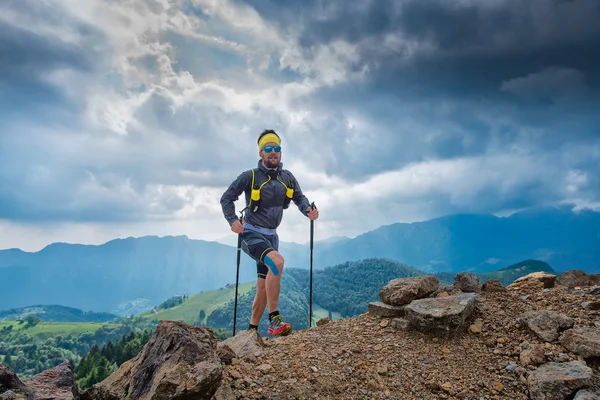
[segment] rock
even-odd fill
[[[368,302],[368,312],[373,315],[386,318],[395,317],[400,317],[404,316],[404,306],[395,306],[383,303],[384,302]]]
[[[131,400],[209,398],[215,394],[222,380],[223,366],[217,354],[217,339],[212,330],[206,327],[192,326],[181,321],[161,320],[149,340],[137,356],[125,362],[112,374],[106,379],[83,392],[81,396],[82,400]]]
[[[600,301],[587,301],[589,302],[584,302],[582,303],[582,307],[588,310],[600,310]]]
[[[218,343],[218,348],[225,346],[232,350],[236,358],[242,359],[253,355],[257,351],[265,347],[263,340],[257,330],[253,329],[248,329],[237,332],[235,336],[230,337],[223,341]]]
[[[231,365],[233,360],[236,356],[235,352],[227,345],[220,345],[217,349],[217,353],[222,363],[226,365]]]
[[[482,320],[478,318],[475,321],[470,327],[470,331],[473,333],[480,333],[482,332],[483,324]]]
[[[581,287],[592,286],[597,285],[600,281],[600,274],[593,274],[589,275],[581,270],[570,270],[561,275],[559,279],[559,283],[564,286],[571,288],[576,287]]]
[[[404,318],[395,318],[391,321],[390,325],[391,327],[396,328],[401,330],[405,330],[409,328],[409,321]]]
[[[464,292],[480,292],[480,279],[478,275],[474,273],[460,272],[454,278],[454,282],[453,287]]]
[[[547,342],[551,342],[557,339],[560,334],[560,330],[563,330],[572,327],[574,323],[573,319],[563,314],[549,310],[542,310],[540,311],[531,311],[524,314],[520,317],[520,320],[526,323],[529,328],[541,339]]]
[[[530,393],[530,398],[534,400],[561,400],[566,399],[579,389],[586,388],[592,384],[593,372],[591,368],[587,366],[585,362],[581,361],[573,361],[565,363],[557,363],[551,362],[542,365],[530,373],[527,380]]]
[[[42,372],[30,378],[23,380],[23,383],[31,389],[35,398],[40,399],[65,400],[79,400],[80,396],[69,361],[66,361],[56,367]]]
[[[516,284],[526,281],[538,281],[543,284],[543,288],[554,288],[556,281],[556,275],[545,272],[534,272],[519,278],[514,281],[513,284],[518,283]]]
[[[586,295],[591,295],[596,296],[600,295],[600,287],[596,287],[591,290],[585,292]]]
[[[409,322],[411,326],[423,331],[436,332],[444,336],[448,336],[460,330],[467,325],[467,321],[475,309],[477,304],[480,299],[480,295],[476,293],[466,293],[446,297],[421,299],[412,301],[406,308],[406,318]]]
[[[265,373],[273,369],[272,365],[270,364],[265,364],[267,363],[263,364],[262,364],[255,368],[257,369],[257,370],[262,372]]]
[[[488,280],[483,283],[481,290],[483,292],[504,292],[508,291],[506,289],[502,284],[500,280]]]
[[[546,358],[543,347],[537,345],[533,345],[525,349],[520,353],[519,358],[521,365],[526,366],[532,365],[533,366],[537,366],[543,364],[546,360]]]
[[[411,301],[424,298],[430,295],[437,290],[439,286],[439,280],[435,277],[430,275],[428,276],[405,278],[397,278],[390,281],[383,287],[379,293],[379,298],[385,303],[389,305],[398,306],[409,304]]]
[[[214,395],[210,400],[236,400],[237,398],[230,386],[226,385],[221,385],[218,389]]]
[[[329,317],[326,317],[319,319],[316,323],[317,326],[322,326],[331,322],[331,319]]]
[[[600,390],[593,391],[588,389],[583,389],[578,391],[573,400],[600,400]]]
[[[448,285],[440,283],[438,287],[434,292],[429,295],[429,297],[438,297],[447,296],[452,294],[454,290],[452,285]]]
[[[515,281],[507,286],[507,290],[516,291],[542,291],[544,288],[544,283],[536,279],[524,279],[526,280]]]
[[[599,328],[585,327],[577,327],[566,331],[561,335],[559,341],[566,349],[585,358],[596,357],[600,356],[600,332]]]
[[[32,391],[24,384],[12,370],[0,362],[0,395],[6,392],[10,391],[11,397],[14,393],[14,399],[34,399]]]

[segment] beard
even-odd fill
[[[275,168],[279,166],[279,161],[278,157],[269,157],[264,160],[265,165],[269,168]]]

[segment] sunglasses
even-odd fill
[[[268,145],[263,148],[263,152],[264,151],[267,153],[269,153],[274,149],[276,153],[279,153],[281,150],[281,146],[274,146]]]

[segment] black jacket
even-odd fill
[[[282,220],[284,208],[283,207],[286,194],[286,188],[276,179],[273,178],[263,186],[261,190],[261,200],[259,209],[254,213],[251,209],[247,209],[245,215],[245,220],[252,225],[270,229],[276,229]],[[235,207],[234,202],[238,200],[239,196],[244,192],[246,201],[244,207],[247,206],[250,200],[252,177],[252,170],[247,170],[242,173],[234,180],[223,194],[220,200],[224,217],[231,226],[239,217],[235,212]],[[283,170],[283,163],[280,163],[277,172],[279,179],[286,183],[290,182],[294,189],[294,194],[292,200],[303,214],[307,216],[307,209],[310,205],[309,201],[302,192],[296,179],[291,172],[287,170]],[[264,182],[267,178],[269,172],[273,173],[276,171],[268,171],[263,165],[261,159],[258,162],[258,169],[255,173],[255,181]]]

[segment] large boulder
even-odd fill
[[[600,400],[600,390],[583,389],[578,391],[573,400]]]
[[[405,307],[405,317],[409,322],[410,326],[422,331],[436,333],[442,336],[448,337],[468,326],[470,318],[473,313],[476,309],[477,304],[480,299],[480,295],[476,293],[463,293],[463,294],[441,297],[415,300]]]
[[[566,331],[560,336],[559,340],[563,347],[575,354],[580,355],[585,358],[596,357],[600,357],[600,329],[596,327],[575,327],[577,328],[570,329]]]
[[[520,321],[526,323],[529,328],[541,339],[547,342],[551,342],[559,338],[561,330],[571,328],[574,324],[574,320],[566,315],[550,310],[542,310],[540,311],[530,311],[525,313],[519,317]]]
[[[545,272],[534,272],[519,278],[514,281],[512,285],[517,285],[520,283],[530,281],[537,281],[543,284],[543,288],[554,288],[556,281],[556,275]]]
[[[405,306],[394,306],[380,302],[368,302],[368,313],[377,316],[385,318],[394,317],[403,317],[405,312],[404,309]]]
[[[460,272],[454,277],[453,288],[459,290],[463,292],[479,292],[481,288],[480,279],[478,275],[474,273]]]
[[[494,279],[492,280],[488,280],[483,283],[481,289],[482,292],[492,293],[495,292],[506,292],[507,290],[502,284],[500,280]]]
[[[570,288],[577,287],[583,287],[592,286],[596,285],[600,283],[600,274],[588,274],[581,270],[570,270],[561,275],[559,279],[559,284]]]
[[[32,391],[26,386],[10,368],[0,362],[0,399],[4,394],[6,398],[13,398],[17,400],[34,399]]]
[[[80,396],[69,361],[66,361],[56,367],[42,372],[30,378],[23,380],[23,383],[31,389],[36,399],[69,400],[79,400]]]
[[[589,387],[593,382],[593,370],[582,361],[570,361],[572,362],[560,363],[550,362],[542,365],[528,375],[528,383],[530,394],[530,398],[534,400],[563,400],[569,398],[580,389]]]
[[[206,327],[191,326],[181,321],[167,321],[163,320],[138,355],[122,364],[119,369],[103,381],[82,392],[81,400],[137,400],[210,398],[215,394],[222,380],[223,366],[217,354],[217,339],[213,331]]]
[[[235,336],[230,337],[223,341],[218,343],[218,350],[220,354],[231,352],[236,358],[241,359],[251,356],[265,347],[265,344],[257,330],[253,329],[247,329],[238,332]]]
[[[408,304],[414,300],[424,298],[430,295],[438,289],[439,285],[439,280],[433,276],[421,276],[423,277],[401,278],[397,278],[390,281],[383,287],[379,293],[379,297],[385,304],[396,306],[400,306]]]

